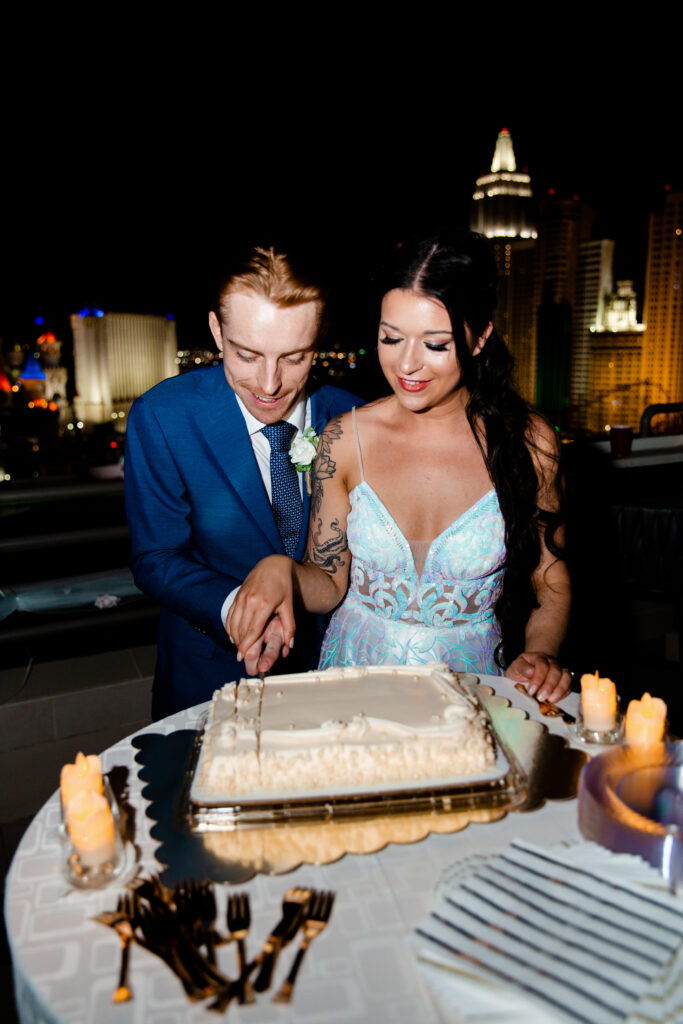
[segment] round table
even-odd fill
[[[467,856],[497,853],[516,837],[546,845],[562,840],[579,842],[576,800],[549,800],[533,811],[509,814],[495,823],[469,825],[462,831],[447,835],[432,834],[417,843],[388,846],[375,854],[349,855],[323,867],[305,865],[283,876],[258,875],[239,888],[249,892],[253,919],[248,941],[250,956],[255,953],[280,915],[282,895],[289,886],[300,885],[335,891],[337,895],[331,924],[307,954],[291,1006],[273,1005],[267,992],[252,1006],[230,1005],[230,1019],[253,1024],[274,1020],[285,1022],[423,1022],[463,1019],[444,1015],[431,997],[409,944],[409,935],[431,908],[436,886],[445,867]],[[5,914],[15,979],[17,1006],[22,1024],[67,1022],[71,1024],[170,1024],[217,1019],[203,1004],[189,1004],[176,978],[160,960],[136,946],[131,949],[130,979],[134,1000],[114,1006],[111,999],[119,965],[119,941],[114,931],[91,920],[96,913],[115,908],[120,885],[90,892],[70,889],[61,872],[60,803],[56,792],[32,821],[17,850],[7,878]],[[136,807],[135,836],[143,876],[160,869],[154,840],[135,760],[132,736],[103,752],[103,770],[129,769],[129,803]],[[534,701],[516,691],[508,679],[484,676],[480,680],[564,738],[569,731],[561,719],[542,718]],[[196,728],[207,706],[201,705],[151,725],[138,735]],[[221,949],[226,972],[235,974],[233,945]],[[219,924],[223,924],[227,886],[218,886]],[[285,974],[293,955],[288,949],[282,955],[275,981]],[[569,695],[564,705],[575,714],[578,697]]]

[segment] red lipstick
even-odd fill
[[[425,381],[419,380],[414,381],[404,378],[398,377],[398,382],[402,389],[410,393],[416,393],[424,390],[428,386],[430,382],[429,380]]]

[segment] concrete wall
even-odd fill
[[[33,816],[58,786],[61,765],[74,760],[76,753],[98,753],[150,723],[151,689],[156,647],[152,645],[32,665],[30,671],[23,667],[0,671],[0,824]]]

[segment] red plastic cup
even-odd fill
[[[630,454],[633,436],[633,428],[628,425],[612,425],[610,431],[610,445],[611,457],[616,459],[625,457]]]

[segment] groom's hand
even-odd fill
[[[291,646],[296,628],[293,605],[293,561],[285,556],[274,555],[262,560],[251,571],[243,583],[227,615],[226,624],[227,633],[238,648],[237,661],[249,659],[245,667],[253,673],[267,670],[256,668],[263,656],[270,667],[276,659],[273,655],[275,650]],[[264,644],[268,647],[266,652],[261,652]]]
[[[269,621],[263,634],[247,651],[244,656],[244,666],[248,675],[254,675],[269,672],[279,657],[286,657],[289,652],[289,645],[284,643],[284,630],[280,618],[276,615]]]

